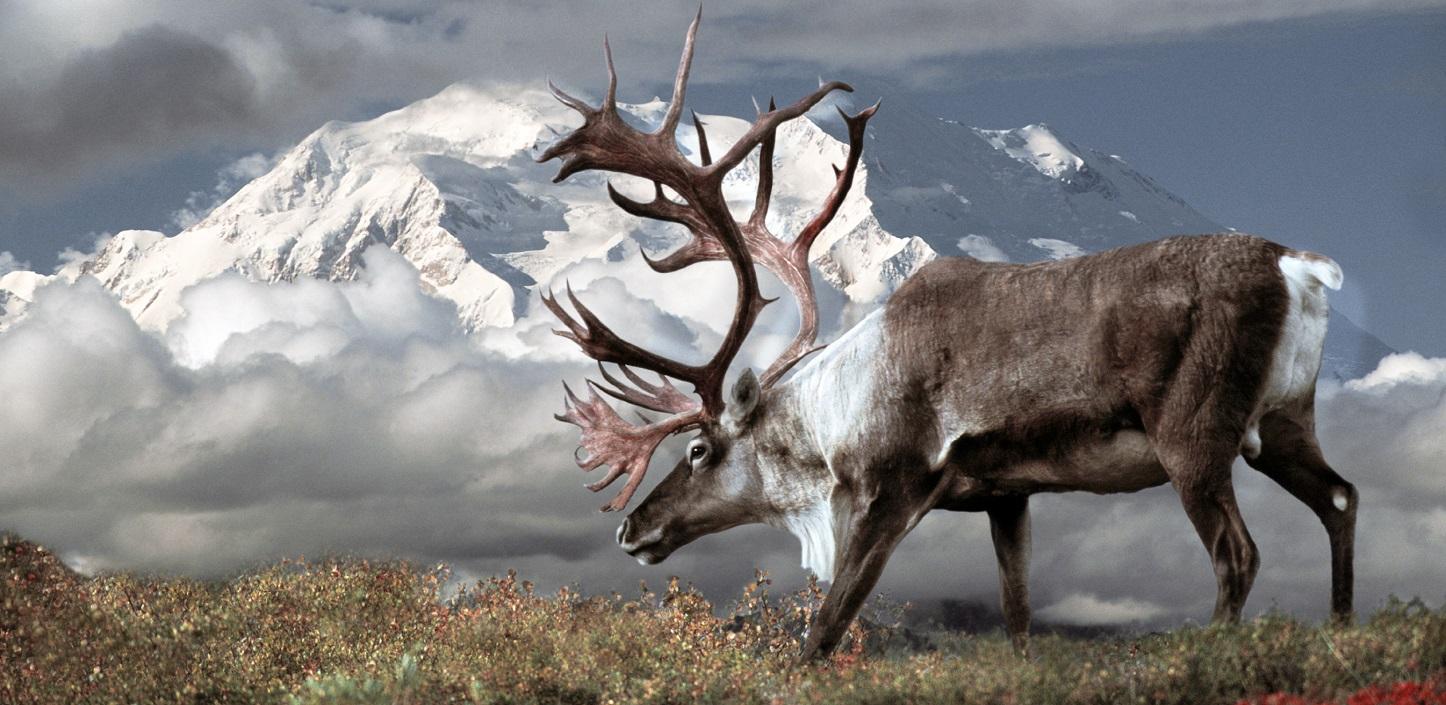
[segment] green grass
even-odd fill
[[[929,648],[908,647],[887,628],[855,629],[847,646],[827,665],[795,666],[799,632],[819,603],[817,590],[770,598],[766,579],[753,583],[722,617],[701,595],[675,585],[634,599],[535,594],[530,585],[510,575],[448,592],[445,570],[352,560],[281,564],[221,583],[115,574],[83,579],[36,545],[7,537],[0,555],[0,703],[725,703],[1229,703],[1279,692],[1302,694],[1312,702],[1340,702],[1371,684],[1426,681],[1433,690],[1446,667],[1446,611],[1396,601],[1353,627],[1321,627],[1275,613],[1237,626],[1179,629],[1165,634],[1085,640],[1037,635],[1030,660],[1016,658],[1002,634],[932,636]]]

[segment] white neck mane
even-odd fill
[[[784,527],[799,539],[801,546],[801,565],[806,570],[812,571],[821,581],[830,582],[833,577],[836,548],[832,509],[826,499],[784,517]]]
[[[828,464],[832,449],[837,448],[865,412],[873,394],[875,369],[883,338],[882,311],[880,307],[843,334],[797,372],[788,382],[804,435],[800,440],[811,444],[814,452]],[[832,488],[831,484],[810,489],[797,506],[789,509],[781,518],[781,524],[799,539],[802,553],[801,564],[824,581],[832,581],[836,548],[833,513],[829,500]]]

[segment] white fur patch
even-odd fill
[[[1329,259],[1290,254],[1280,257],[1279,266],[1283,274],[1289,298],[1288,308],[1280,339],[1273,354],[1259,413],[1263,414],[1280,407],[1283,403],[1306,395],[1313,388],[1320,365],[1329,315],[1329,311],[1324,288],[1338,289],[1342,282],[1342,273],[1339,266]]]
[[[883,345],[883,307],[871,313],[829,345],[797,374],[791,383],[797,387],[806,426],[812,433],[816,448],[824,458],[860,428],[860,420],[870,412],[878,373],[879,352]]]
[[[1260,433],[1258,420],[1253,420],[1247,430],[1242,446],[1242,455],[1250,460],[1258,457],[1262,449],[1262,441]]]
[[[804,569],[812,571],[822,581],[831,581],[833,576],[835,553],[836,549],[832,510],[828,502],[824,500],[784,516],[785,527],[798,538],[801,544],[801,564]]]
[[[1286,255],[1281,258],[1279,266],[1289,279],[1303,280],[1307,278],[1314,279],[1317,284],[1322,285],[1332,290],[1339,290],[1343,283],[1343,272],[1339,265],[1334,261],[1319,255],[1314,255],[1309,258],[1296,255]]]
[[[1335,489],[1333,493],[1333,505],[1340,511],[1345,511],[1349,505],[1349,501],[1347,495],[1343,489]]]

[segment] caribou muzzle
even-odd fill
[[[624,519],[617,531],[617,542],[624,551],[638,560],[640,564],[649,565],[659,563],[668,557],[676,547],[666,545],[662,528],[656,528],[640,530],[637,523],[630,517]]]

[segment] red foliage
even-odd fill
[[[1357,692],[1347,699],[1347,705],[1446,705],[1446,689],[1434,679],[1421,682],[1400,682],[1390,686],[1376,685]]]
[[[1346,697],[1346,705],[1446,705],[1446,686],[1435,677],[1424,681],[1414,682],[1400,682],[1390,685],[1372,685]],[[1284,693],[1274,693],[1238,701],[1235,705],[1332,705],[1339,701],[1327,700],[1312,700],[1300,695]]]
[[[1314,701],[1309,700],[1302,696],[1293,694],[1281,693],[1273,693],[1267,695],[1259,696],[1249,699],[1239,701],[1236,705],[1322,705]]]

